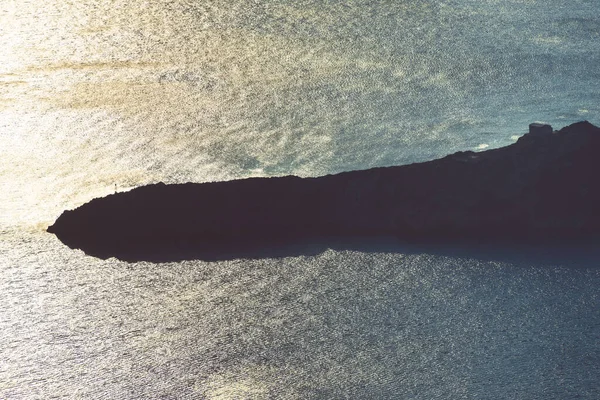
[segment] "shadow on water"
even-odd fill
[[[183,245],[167,250],[147,249],[143,251],[131,252],[117,255],[111,254],[92,255],[104,258],[115,257],[127,262],[139,262],[143,261],[156,263],[177,262],[189,260],[216,261],[225,261],[237,259],[273,259],[291,257],[315,257],[328,250],[370,253],[383,253],[401,255],[412,255],[425,254],[443,257],[474,259],[486,262],[506,262],[516,264],[528,264],[540,266],[552,266],[561,265],[575,267],[600,267],[600,240],[572,243],[524,244],[514,243],[479,243],[469,242],[416,244],[404,242],[392,237],[362,237],[354,238],[325,237],[318,239],[291,241],[258,242],[254,243],[238,242],[208,248],[189,245]]]

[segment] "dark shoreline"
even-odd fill
[[[79,248],[90,255],[102,258],[116,257],[128,261],[164,261],[188,259],[224,259],[272,253],[281,256],[302,251],[302,243],[321,243],[323,250],[334,245],[337,239],[393,237],[400,243],[442,245],[453,243],[490,244],[530,244],[577,243],[600,235],[600,185],[595,175],[600,169],[600,129],[586,122],[581,122],[554,132],[526,135],[510,146],[481,152],[459,152],[437,160],[410,165],[348,172],[316,178],[281,177],[277,178],[257,178],[203,184],[151,185],[93,200],[72,211],[65,211],[48,230],[71,248]]]

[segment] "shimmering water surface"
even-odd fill
[[[108,193],[154,182],[202,182],[252,176],[300,175],[307,176],[425,160],[457,151],[509,145],[536,119],[559,127],[584,119],[600,124],[600,4],[595,0],[503,0],[295,1],[181,0],[142,2],[118,0],[0,0],[0,399],[84,398],[131,399],[164,398],[379,398],[600,399],[600,270],[594,248],[564,256],[524,255],[411,248],[387,244],[315,252],[308,248],[305,255],[266,259],[159,264],[101,261],[69,249],[43,230],[63,211]]]

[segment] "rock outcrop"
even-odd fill
[[[600,182],[595,175],[600,172],[600,129],[587,122],[580,122],[545,135],[526,135],[507,147],[480,152],[461,152],[433,161],[402,166],[348,172],[315,178],[282,177],[272,178],[254,178],[224,182],[173,185],[155,184],[93,200],[72,211],[65,211],[48,230],[69,246],[101,258],[114,257],[127,260],[151,259],[157,254],[194,252],[199,258],[208,253],[236,251],[249,246],[269,246],[306,240],[336,237],[394,236],[405,241],[417,242],[454,241],[552,242],[594,237],[600,235]]]

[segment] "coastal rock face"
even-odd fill
[[[600,184],[596,175],[600,170],[600,129],[587,122],[580,122],[546,135],[526,135],[510,146],[482,152],[459,152],[437,160],[409,165],[348,172],[316,178],[281,177],[275,178],[255,178],[224,182],[173,185],[155,184],[93,200],[72,211],[65,211],[48,230],[69,246],[101,258],[144,259],[144,254],[192,251],[199,255],[215,251],[234,251],[245,246],[268,246],[308,239],[356,236],[392,236],[411,242],[460,241],[548,242],[588,238],[600,234]]]

